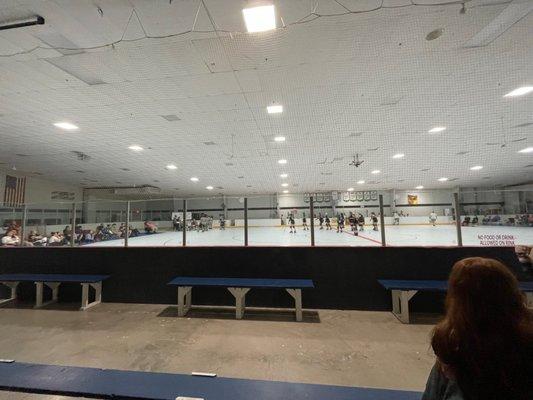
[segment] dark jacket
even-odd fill
[[[465,399],[461,391],[456,382],[447,378],[439,369],[436,364],[434,365],[428,378],[425,391],[421,400],[463,400]]]

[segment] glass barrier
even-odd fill
[[[467,246],[501,246],[505,247],[514,246],[533,247],[533,191],[493,190],[489,191],[468,191],[460,192],[460,214],[462,231],[463,245]]]
[[[315,242],[317,246],[381,246],[379,230],[373,230],[372,217],[379,214],[378,191],[352,191],[340,192],[315,193],[313,197],[315,222]]]
[[[458,242],[454,216],[453,198],[450,190],[392,190],[384,196],[385,236],[387,245],[396,246],[457,246]]]
[[[217,196],[198,198],[187,199],[187,225],[186,246],[244,246],[244,197]]]

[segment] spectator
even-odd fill
[[[46,246],[48,239],[39,234],[38,231],[31,230],[29,235],[28,238],[28,242],[32,244],[34,246]]]
[[[51,234],[48,240],[48,246],[61,246],[62,244],[62,240],[58,232],[51,232]]]
[[[147,234],[150,234],[157,233],[157,225],[153,222],[148,220],[144,222],[144,229]]]
[[[10,229],[12,230],[7,231],[6,235],[2,236],[1,242],[3,246],[18,246],[20,243],[20,239],[17,234],[16,230]]]
[[[533,391],[533,312],[527,308],[525,297],[519,289],[517,280],[507,267],[498,261],[484,258],[467,258],[456,263],[451,272],[446,303],[446,315],[443,321],[438,324],[433,331],[432,346],[437,358],[428,380],[423,400],[457,399],[478,400],[529,400]]]
[[[72,237],[72,231],[69,225],[66,225],[63,231],[63,235],[66,241],[69,243]]]

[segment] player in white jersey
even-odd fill
[[[437,216],[437,214],[433,211],[432,211],[429,216],[429,222],[434,226],[436,226]]]

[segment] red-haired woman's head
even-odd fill
[[[533,337],[533,314],[527,309],[525,297],[520,291],[517,280],[507,267],[497,260],[476,257],[464,259],[455,264],[450,275],[448,292],[446,300],[446,315],[443,321],[437,325],[433,333],[432,346],[443,369],[454,377],[468,399],[521,399],[523,391],[531,380]]]

